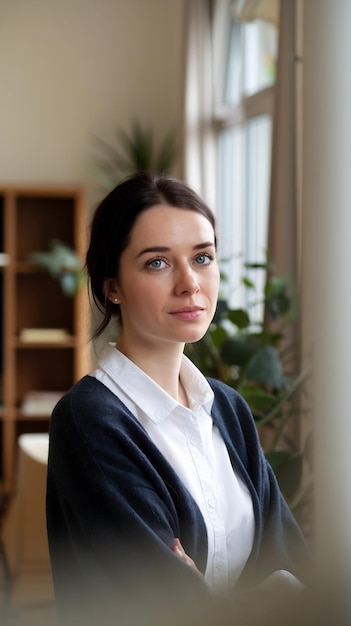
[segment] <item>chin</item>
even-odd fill
[[[207,332],[209,325],[205,324],[190,324],[186,326],[188,327],[179,328],[174,332],[169,335],[169,339],[176,342],[183,343],[195,343],[201,340]]]
[[[195,343],[199,341],[203,338],[207,331],[207,328],[202,332],[199,331],[197,332],[188,333],[186,338],[183,339],[182,342],[187,343]]]

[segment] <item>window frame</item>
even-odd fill
[[[268,234],[271,176],[274,104],[276,88],[275,83],[265,87],[250,95],[244,94],[242,87],[240,99],[236,103],[230,104],[223,104],[224,85],[226,79],[227,65],[227,52],[231,35],[232,21],[231,4],[229,0],[218,0],[214,3],[213,22],[213,68],[214,84],[213,107],[213,134],[217,152],[216,163],[220,162],[219,152],[220,138],[223,132],[232,128],[241,128],[244,133],[249,131],[248,123],[262,116],[268,117],[271,123],[271,130],[269,163],[267,208],[267,233],[266,252],[268,248]],[[258,298],[262,298],[266,276],[265,272],[258,274],[256,270],[248,272],[248,276],[256,285],[257,281],[259,293]],[[219,204],[220,190],[219,171],[215,175],[215,187],[217,191],[216,211],[217,223],[224,219]],[[247,309],[249,296],[242,287],[241,296],[236,294],[234,306],[241,306]],[[263,308],[259,307],[254,315],[257,320],[263,318]],[[233,277],[231,283],[224,292],[226,298],[230,300],[230,289],[233,289]],[[244,272],[244,261],[255,262],[260,259],[242,258],[242,272]],[[235,277],[235,285],[239,284],[243,275]],[[224,262],[223,267],[225,275],[229,264]],[[244,188],[247,184],[247,174],[244,173],[245,180]],[[247,197],[244,202],[247,208],[248,202]],[[232,223],[232,218],[228,217],[228,223]],[[219,239],[219,252],[221,248],[221,243]],[[238,251],[233,250],[233,255]],[[241,40],[241,49],[243,44]]]

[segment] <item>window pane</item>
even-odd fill
[[[256,290],[252,292],[241,285],[241,280],[244,274],[244,263],[265,263],[267,246],[270,167],[271,135],[271,119],[267,116],[259,116],[242,125],[223,130],[220,134],[218,148],[219,155],[217,219],[218,223],[219,257],[221,267],[227,279],[223,286],[223,294],[233,307],[249,307],[253,319],[260,320],[263,315],[262,305],[252,306],[252,302],[261,301],[265,282],[265,272],[261,270],[253,270],[245,273],[256,285]]]
[[[243,95],[248,96],[274,84],[275,80],[278,36],[276,27],[268,22],[258,20],[242,24],[232,20],[227,53],[223,100],[225,105],[238,105]]]
[[[275,70],[277,54],[277,29],[270,23],[263,21],[257,20],[253,22],[245,24],[244,28],[243,83],[243,90],[246,95],[250,95],[275,83]]]
[[[246,262],[253,263],[265,263],[267,259],[269,191],[270,173],[271,129],[271,119],[267,116],[261,116],[249,121],[246,126],[246,153],[247,171],[246,175],[247,185],[245,216],[245,238],[244,257]],[[247,274],[256,286],[256,292],[250,293],[246,292],[246,305],[252,307],[252,302],[257,300],[261,302],[265,283],[266,274],[264,270],[249,270]],[[261,304],[251,308],[253,319],[262,320],[264,311]]]
[[[240,281],[242,274],[242,258],[244,247],[244,235],[245,231],[244,214],[245,164],[243,158],[245,146],[244,142],[245,136],[243,127],[239,126],[224,130],[219,136],[218,181],[218,208],[217,215],[219,244],[218,249],[220,267],[226,278],[222,287],[223,297],[227,298],[232,306],[239,307],[242,303],[244,295]]]
[[[229,39],[226,64],[226,69],[224,91],[224,104],[229,105],[235,105],[239,103],[242,95],[242,57],[241,34],[241,26],[238,22],[232,21],[232,24]]]

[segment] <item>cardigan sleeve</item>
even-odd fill
[[[255,534],[253,550],[241,576],[240,586],[257,585],[277,570],[287,570],[303,581],[306,575],[310,556],[307,543],[280,490],[275,474],[266,459],[260,443],[255,422],[247,403],[235,390],[216,380],[209,380],[215,392],[215,401],[213,407],[213,418],[225,441],[233,466],[239,473],[246,484],[252,496],[255,516]]]
[[[47,487],[47,517],[49,545],[56,597],[60,606],[69,607],[86,606],[89,613],[102,602],[122,606],[133,594],[133,604],[164,598],[174,601],[177,596],[185,597],[192,593],[207,594],[206,586],[201,575],[182,562],[172,551],[173,539],[178,536],[186,551],[194,560],[200,570],[205,568],[206,541],[199,531],[205,525],[194,502],[137,421],[99,381],[86,377],[64,396],[55,409],[51,419]]]

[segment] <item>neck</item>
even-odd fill
[[[176,343],[170,347],[168,344],[164,349],[150,349],[149,347],[133,346],[129,341],[127,346],[123,340],[123,336],[118,339],[115,347],[141,369],[172,397],[182,404],[188,406],[186,394],[183,386],[180,381],[180,370],[182,357],[184,348],[184,344],[180,344]]]

